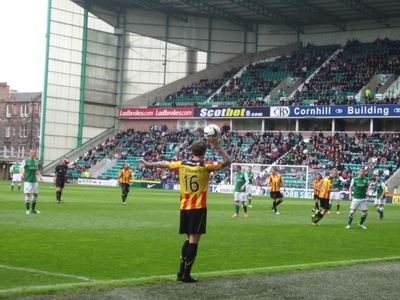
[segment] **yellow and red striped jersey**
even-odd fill
[[[283,182],[282,177],[280,174],[276,173],[275,174],[271,174],[268,178],[268,182],[271,189],[269,190],[272,192],[278,192],[280,191],[280,187]]]
[[[209,162],[191,160],[181,161],[171,162],[168,168],[172,171],[179,172],[180,192],[180,210],[188,210],[206,208],[207,193],[210,179],[210,173],[217,170],[220,170],[222,166],[220,162]]]
[[[323,199],[329,199],[331,187],[332,181],[332,179],[328,176],[322,180],[322,184],[320,190],[319,197]]]
[[[118,179],[120,183],[125,183],[129,184],[134,175],[133,176],[133,171],[130,169],[123,169],[125,168],[121,169],[118,175]]]
[[[314,193],[315,195],[319,195],[320,194],[320,190],[322,182],[322,179],[316,179],[313,181]]]

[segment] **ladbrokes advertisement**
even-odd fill
[[[160,118],[158,119],[175,118],[190,118],[194,117],[194,109],[189,107],[183,107],[181,108],[125,108],[119,109],[119,118],[122,119],[141,119],[139,118],[147,119]]]
[[[373,105],[347,106],[344,105],[340,106],[282,106],[260,107],[182,107],[160,108],[123,108],[119,110],[119,119],[128,119],[147,118],[151,119],[174,118],[217,118],[222,119],[227,118],[231,119],[246,118],[305,118],[309,117],[324,118],[331,117],[340,118],[369,117],[400,117],[400,105]]]

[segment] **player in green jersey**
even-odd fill
[[[252,166],[248,166],[248,170],[249,171],[245,172],[246,186],[246,194],[248,205],[248,207],[252,208],[252,194],[253,186],[254,174],[252,171]]]
[[[368,214],[367,195],[367,191],[369,184],[369,180],[365,177],[366,169],[363,167],[359,169],[358,176],[353,178],[350,184],[349,195],[349,200],[351,201],[350,208],[350,213],[348,219],[348,224],[345,228],[350,230],[352,221],[353,221],[354,215],[358,207],[362,210],[361,218],[359,223],[359,227],[363,229],[367,229],[367,227],[363,224]]]
[[[376,198],[374,202],[374,206],[375,208],[379,214],[379,219],[382,220],[384,216],[383,214],[384,212],[384,205],[386,201],[386,195],[387,187],[383,181],[380,174],[379,173],[375,175],[376,181]]]
[[[246,183],[245,174],[242,170],[241,166],[237,164],[236,169],[234,176],[234,190],[235,210],[235,214],[231,217],[235,218],[239,216],[240,203],[241,203],[244,210],[244,217],[246,218],[248,217],[246,201]]]
[[[22,162],[20,167],[21,179],[24,180],[25,206],[26,204],[26,214],[35,213],[41,213],[36,210],[36,205],[39,191],[38,186],[38,177],[43,182],[43,178],[39,170],[39,162],[36,158],[36,150],[31,149],[29,153],[29,157]],[[30,207],[30,203],[32,203],[31,210]],[[33,196],[31,199],[31,194]]]
[[[332,202],[335,201],[337,202],[336,209],[336,214],[340,214],[341,191],[341,187],[342,183],[346,183],[345,179],[338,175],[338,171],[335,172],[337,172],[337,176],[333,178],[332,177],[332,182],[330,192],[329,205],[329,209],[327,213],[330,214],[331,212]]]
[[[10,171],[12,175],[11,190],[12,191],[14,190],[14,186],[16,182],[18,185],[18,191],[20,191],[21,183],[20,166],[20,162],[18,158],[15,163],[11,166]]]

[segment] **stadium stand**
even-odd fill
[[[396,132],[372,133],[357,132],[353,135],[343,132],[337,132],[332,136],[325,135],[321,132],[314,132],[306,139],[301,134],[291,132],[287,134],[272,132],[243,132],[229,131],[222,134],[222,143],[235,163],[244,163],[288,165],[307,165],[313,170],[325,175],[332,168],[337,168],[345,178],[351,179],[360,167],[368,168],[370,178],[377,172],[381,173],[386,180],[400,168],[400,154],[398,150],[400,146],[400,134]],[[95,177],[101,179],[115,179],[125,160],[129,163],[135,174],[135,179],[152,180],[158,180],[164,182],[178,182],[178,175],[165,170],[143,169],[139,160],[142,156],[154,160],[181,160],[189,157],[188,148],[192,142],[198,138],[198,133],[187,130],[183,131],[168,131],[156,130],[145,132],[130,130],[118,133],[113,139],[107,140],[78,159],[75,163],[76,169],[72,171],[71,176],[81,178],[83,170],[90,169],[91,164],[95,164],[102,159],[117,160],[116,164]],[[304,186],[305,175],[294,171],[284,175],[287,188]],[[230,177],[230,168],[212,174],[211,180],[213,184],[229,181]],[[208,149],[206,159],[220,159],[212,151]],[[262,182],[264,178],[258,178],[257,182]]]
[[[309,44],[298,50],[293,51],[290,55],[272,58],[247,65],[242,68],[232,68],[224,73],[223,78],[202,79],[169,95],[159,104],[156,100],[151,107],[155,105],[162,107],[191,106],[253,106],[276,105],[349,105],[369,103],[398,103],[399,99],[398,95],[377,100],[374,95],[382,94],[400,74],[399,50],[400,40],[378,39],[371,43],[361,43],[357,40],[351,40],[342,48],[338,45],[316,46]],[[299,79],[303,82],[297,90],[291,91],[290,84]],[[366,88],[372,90],[371,97],[365,97]],[[281,82],[289,82],[282,86]]]
[[[381,74],[385,75],[396,76],[400,75],[400,65],[398,59],[399,52],[398,50],[399,40],[391,41],[387,39],[382,40],[378,39],[372,43],[361,43],[356,40],[348,41],[342,52],[340,52],[322,66],[319,72],[304,84],[302,90],[296,93],[295,97],[305,100],[314,100],[318,99],[317,105],[338,104],[355,104],[355,95],[359,93],[363,87],[372,83],[373,94],[378,91],[382,82],[381,80],[373,82],[373,77]],[[364,94],[357,102],[357,104],[365,103],[373,98],[367,99]]]
[[[317,105],[396,104],[400,102],[400,95],[385,96],[380,99],[373,97],[379,92],[383,94],[385,82],[392,82],[400,75],[399,50],[400,40],[378,39],[372,43],[361,43],[356,40],[349,41],[341,50],[339,45],[314,46],[310,44],[287,55],[249,64],[242,68],[231,68],[225,72],[221,78],[202,79],[167,96],[159,106],[165,107],[176,106],[197,106],[210,100],[207,105],[250,106],[279,105]],[[371,172],[381,172],[388,179],[400,166],[400,156],[397,150],[400,146],[399,134],[394,132],[368,134],[357,131],[353,136],[342,131],[329,136],[314,131],[306,140],[300,133],[260,132],[237,132],[223,129],[222,142],[234,162],[241,163],[296,165],[307,165],[311,168],[324,171],[334,167],[349,176],[361,166],[366,165]],[[153,127],[148,132],[131,129],[117,134],[78,158],[70,175],[74,177],[78,177],[102,160],[117,161],[115,165],[94,176],[105,179],[116,177],[124,161],[128,161],[135,173],[135,179],[160,180],[167,182],[177,182],[177,176],[165,171],[143,170],[139,162],[141,156],[156,160],[176,160],[188,158],[187,150],[192,141],[198,138],[198,132],[182,131],[171,131],[163,127]],[[299,78],[305,83],[297,87],[298,91],[290,95],[282,89],[276,90],[280,83],[288,79]],[[228,178],[230,169],[213,174],[212,182],[217,183]],[[287,178],[289,187],[296,184],[300,178]],[[209,150],[206,157],[212,158],[213,153]],[[275,88],[276,98],[270,97]],[[379,79],[382,74],[386,74],[384,80]],[[369,91],[362,90],[368,86]]]

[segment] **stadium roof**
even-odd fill
[[[375,22],[390,27],[391,19],[400,17],[400,6],[398,0],[300,0],[90,0],[92,7],[97,7],[112,11],[117,11],[121,8],[147,10],[167,15],[185,21],[190,17],[210,17],[224,20],[241,26],[249,30],[254,30],[257,24],[274,24],[283,25],[296,31],[303,32],[304,26],[316,26],[324,24],[329,24],[340,30],[346,30],[346,23],[357,21],[364,21]],[[71,0],[81,5],[85,0]]]

